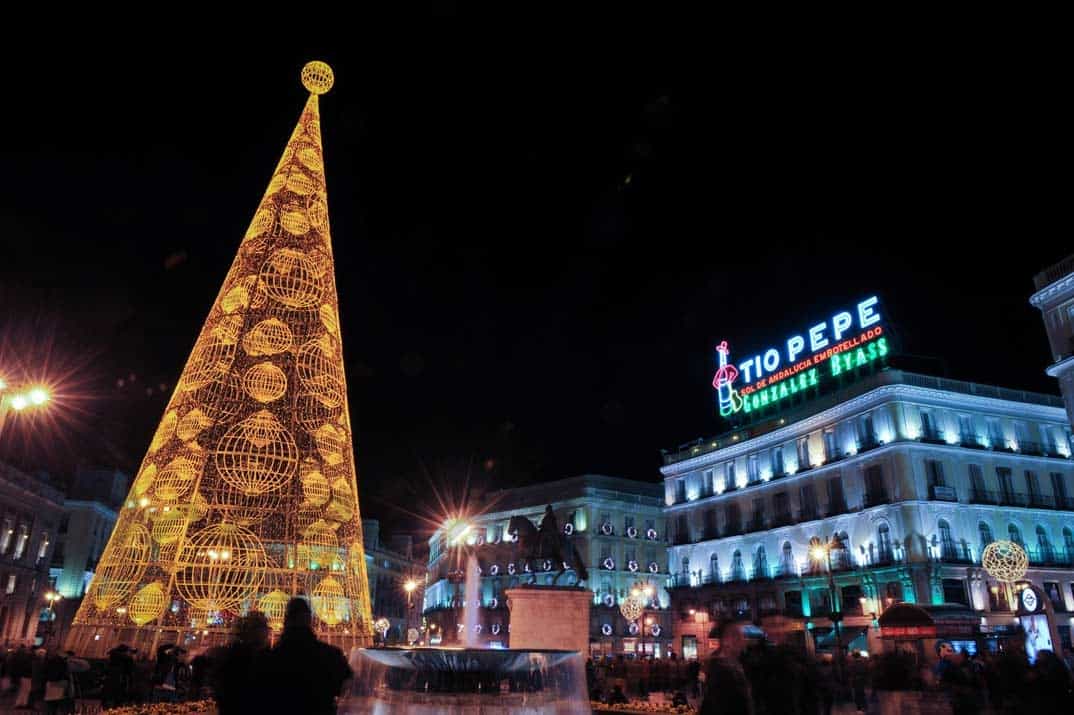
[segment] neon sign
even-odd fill
[[[844,311],[835,314],[831,319],[812,326],[805,332],[809,339],[802,335],[793,335],[785,341],[785,349],[771,348],[736,365],[730,363],[730,350],[725,340],[717,346],[718,368],[712,383],[716,391],[721,416],[728,417],[739,412],[749,413],[778,403],[800,392],[818,387],[821,381],[839,376],[887,356],[890,350],[877,308],[878,298],[874,295],[858,303],[854,312]],[[734,385],[742,377],[739,387]]]

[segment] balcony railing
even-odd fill
[[[891,501],[886,491],[877,491],[875,492],[868,492],[864,499],[864,507],[867,508],[887,504]]]
[[[1028,508],[1074,510],[1074,500],[1069,497],[1038,494],[1031,494],[1008,492],[999,492],[979,490],[973,490],[970,496],[970,503]]]
[[[939,485],[934,485],[930,487],[930,494],[932,499],[941,501],[958,502],[957,493],[954,487]]]

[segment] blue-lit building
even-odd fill
[[[981,631],[1011,623],[1013,612],[1003,589],[981,569],[981,550],[993,540],[1010,539],[1023,545],[1031,560],[1026,579],[1045,589],[1059,617],[1060,635],[1068,644],[1074,600],[1074,481],[1070,426],[1060,398],[882,368],[857,380],[726,433],[665,455],[662,471],[670,533],[671,593],[676,645],[688,656],[704,657],[711,647],[712,627],[717,620],[743,618],[764,626],[772,636],[822,650],[832,646],[831,612],[842,614],[845,644],[862,648],[874,634],[873,620],[893,603],[956,604],[979,617]]]

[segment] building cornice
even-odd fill
[[[875,448],[778,478],[756,484],[752,484],[719,494],[715,494],[666,506],[664,511],[669,513],[691,508],[699,505],[716,503],[745,494],[754,495],[767,488],[772,489],[786,488],[787,484],[802,479],[811,479],[818,475],[823,476],[902,449],[933,453],[938,452],[955,455],[979,454],[1008,459],[1018,462],[1044,462],[1050,466],[1059,463],[1070,464],[1070,458],[1048,457],[1012,452],[969,448],[958,445],[941,444],[904,439],[879,446]],[[950,503],[933,500],[925,500],[925,503]],[[905,503],[914,500],[904,500],[897,503]]]
[[[1066,371],[1074,366],[1074,354],[1046,368],[1046,373],[1052,377],[1059,377],[1061,373]]]
[[[1017,414],[1019,418],[1058,422],[1066,422],[1066,413],[1062,408],[952,392],[903,384],[894,384],[880,387],[771,432],[716,451],[709,452],[672,464],[659,468],[666,479],[790,441],[797,437],[857,413],[871,409],[887,402],[903,401],[925,403],[948,408]]]
[[[1042,310],[1045,304],[1074,290],[1074,272],[1072,272],[1033,294],[1030,298],[1029,302],[1034,306]]]

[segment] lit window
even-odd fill
[[[18,528],[13,556],[13,559],[17,560],[21,558],[24,552],[29,536],[29,528],[24,524],[20,524]]]
[[[6,587],[6,594],[13,594],[15,591],[17,583],[17,576],[14,574],[9,574]]]

